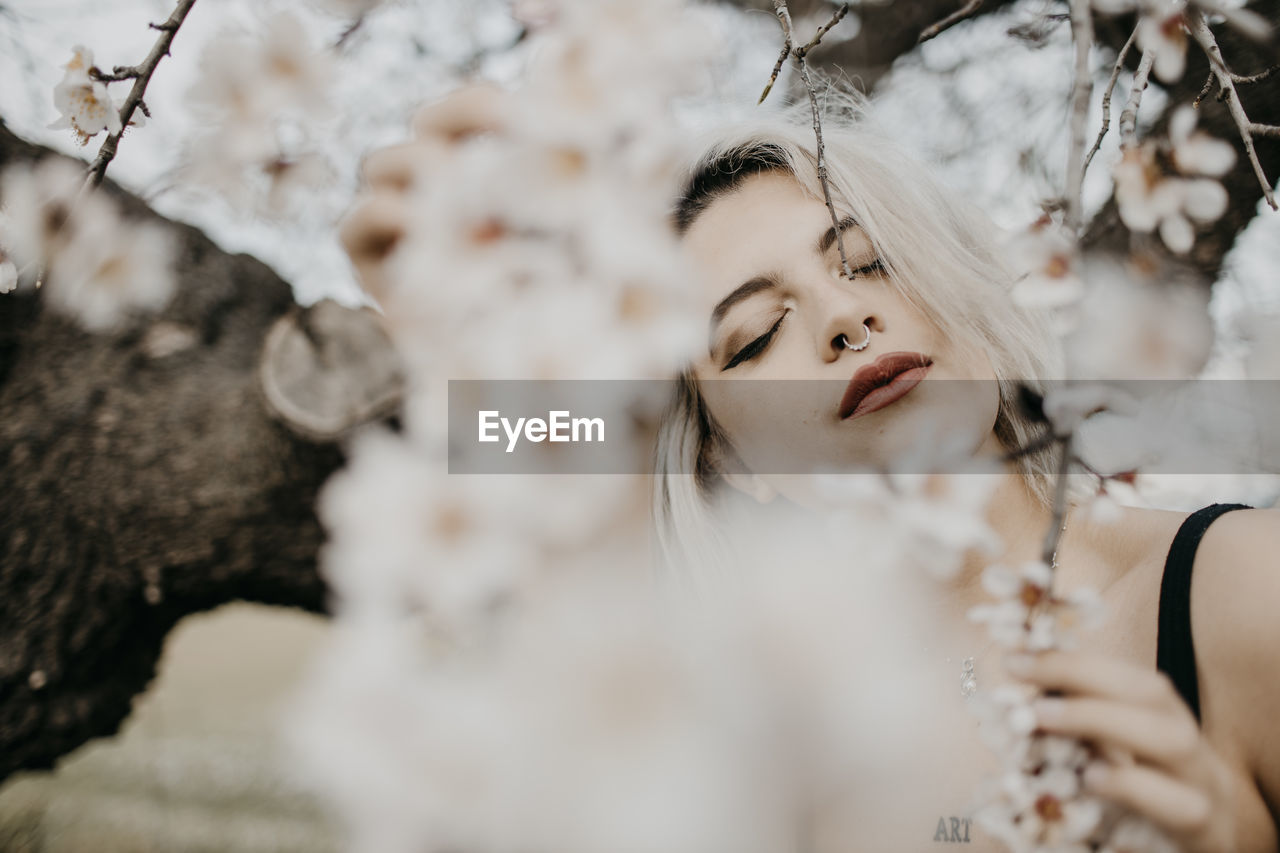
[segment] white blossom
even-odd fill
[[[976,605],[968,611],[970,620],[986,624],[993,640],[1005,648],[1038,651],[1072,646],[1079,630],[1092,628],[1102,623],[1105,613],[1100,597],[1092,588],[1084,587],[1068,592],[1053,590],[1054,573],[1050,566],[1039,560],[1025,561],[1017,567],[994,564],[983,571],[982,586],[996,598],[995,602]]]
[[[81,221],[74,235],[50,262],[46,285],[41,291],[51,307],[74,318],[90,331],[104,331],[123,324],[133,313],[150,313],[162,309],[169,301],[175,285],[172,270],[172,238],[163,227],[149,223],[132,224],[114,218]]]
[[[116,204],[100,192],[81,193],[85,177],[81,168],[62,158],[49,158],[32,167],[9,167],[0,178],[0,197],[5,198],[6,214],[0,224],[0,240],[19,266],[42,265],[46,268],[46,284],[41,293],[53,309],[73,317],[90,330],[102,331],[123,323],[132,313],[157,311],[167,303],[173,289],[171,236],[156,224],[124,221]]]
[[[814,475],[813,480],[825,505],[830,508],[827,520],[831,529],[848,531],[855,518],[865,529],[863,552],[867,564],[921,569],[937,579],[951,578],[961,569],[967,551],[996,557],[1003,546],[986,519],[987,505],[999,479],[979,472],[945,475],[921,473],[913,466],[906,471],[881,475],[865,472]]]
[[[1140,16],[1137,28],[1137,46],[1144,51],[1151,51],[1154,55],[1153,72],[1158,79],[1166,83],[1173,83],[1180,79],[1185,68],[1188,36],[1184,20],[1185,0],[1148,0]]]
[[[1208,223],[1220,218],[1227,208],[1228,197],[1224,188],[1213,178],[1225,174],[1235,162],[1235,151],[1226,143],[1195,129],[1196,117],[1194,109],[1185,105],[1178,108],[1170,119],[1168,156],[1178,173],[1167,173],[1160,164],[1162,148],[1153,140],[1123,149],[1121,162],[1114,169],[1116,199],[1122,221],[1133,231],[1150,232],[1158,227],[1162,239],[1173,252],[1183,253],[1190,251],[1194,241],[1193,223]]]
[[[1078,308],[1080,321],[1064,341],[1069,375],[1076,379],[1117,380],[1182,379],[1196,376],[1209,356],[1213,340],[1213,326],[1207,310],[1208,290],[1188,281],[1149,279],[1151,273],[1139,267],[1122,265],[1100,257],[1090,269],[1090,285]],[[1130,391],[1138,390],[1132,383],[1124,387]]]
[[[287,158],[279,158],[266,162],[262,168],[269,183],[263,204],[266,212],[274,216],[289,215],[305,204],[308,194],[335,183],[337,176],[334,167],[326,158],[316,152],[306,152]]]
[[[1190,105],[1184,104],[1176,108],[1169,121],[1168,130],[1172,151],[1172,158],[1175,168],[1184,175],[1201,175],[1220,177],[1229,172],[1236,162],[1236,152],[1230,144],[1196,128],[1198,116],[1197,110]]]
[[[59,119],[50,125],[51,129],[71,128],[76,134],[81,144],[87,144],[89,138],[104,130],[113,135],[121,131],[121,122],[118,107],[111,99],[106,84],[90,77],[90,69],[94,67],[92,51],[80,45],[73,47],[73,58],[66,64],[64,78],[54,89],[54,104],[61,114]]]
[[[1015,269],[1021,276],[1013,288],[1012,295],[1015,301],[1025,306],[1040,308],[1061,308],[1072,305],[1079,300],[1084,290],[1083,283],[1078,273],[1077,246],[1063,227],[1046,216],[1033,223],[1031,227],[1011,240],[1008,247],[1008,255]]]
[[[190,142],[184,157],[183,173],[190,181],[218,192],[233,206],[275,217],[292,215],[315,189],[335,182],[335,169],[307,143],[311,122],[330,113],[330,93],[336,72],[333,58],[312,38],[301,17],[287,10],[265,16],[257,30],[251,33],[228,29],[218,34],[206,46],[201,58],[201,74],[189,92],[189,99],[206,128]]]
[[[1130,414],[1135,413],[1137,401],[1122,387],[1111,383],[1082,381],[1051,386],[1044,395],[1042,407],[1057,433],[1062,434],[1076,430],[1087,418],[1102,411]]]
[[[353,444],[350,464],[330,480],[321,495],[317,510],[331,532],[324,560],[332,583],[343,597],[344,605],[358,611],[405,606],[421,609],[448,630],[468,630],[492,602],[511,592],[521,579],[520,568],[529,562],[519,543],[506,534],[513,518],[494,499],[483,477],[466,477],[454,482],[416,447],[391,435],[372,432]]]

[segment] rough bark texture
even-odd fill
[[[30,293],[0,296],[0,687],[0,781],[17,769],[43,767],[90,738],[114,733],[151,677],[166,632],[186,614],[238,598],[322,610],[326,593],[314,565],[322,534],[312,508],[317,489],[342,460],[337,445],[303,441],[270,417],[257,380],[260,352],[271,324],[295,309],[289,286],[251,256],[224,254],[196,229],[173,224],[182,246],[180,295],[156,321],[134,333],[96,337],[45,311]],[[921,0],[865,8],[859,35],[813,54],[813,62],[872,86],[899,55],[912,49],[920,30],[962,5],[958,0]],[[1191,264],[1211,278],[1239,231],[1251,220],[1260,191],[1244,158],[1225,182],[1231,197],[1230,213],[1199,240]],[[1276,62],[1275,43],[1257,46],[1220,32],[1225,53],[1237,72],[1251,73]],[[1277,79],[1244,89],[1245,106],[1256,121],[1277,122]],[[1091,242],[1122,247],[1129,241],[1110,206],[1092,226]],[[41,155],[0,126],[0,166]],[[1193,47],[1191,69],[1173,93],[1176,101],[1195,97],[1208,71]],[[1208,102],[1201,124],[1223,139],[1237,139],[1220,104]],[[1269,176],[1280,176],[1280,141],[1262,139],[1257,143]],[[191,347],[157,356],[154,336],[193,333]],[[1102,27],[1101,39],[1117,47],[1127,35],[1123,20]],[[154,216],[141,202],[109,187],[138,216]],[[1251,5],[1276,22],[1280,0]],[[768,0],[743,0],[738,4],[773,10]],[[987,0],[979,14],[1006,4]]]
[[[0,781],[18,769],[43,767],[90,738],[114,733],[151,677],[166,633],[183,615],[238,599],[323,610],[326,593],[314,565],[323,534],[311,508],[318,487],[342,460],[337,446],[303,442],[267,414],[257,380],[259,352],[269,326],[295,307],[290,286],[252,256],[226,254],[195,228],[169,223],[180,246],[180,291],[172,305],[152,322],[127,334],[92,335],[48,311],[32,292],[0,295],[0,630]],[[0,167],[46,153],[19,140],[0,125]],[[161,335],[180,340],[189,333],[191,345],[167,355],[154,345]],[[157,218],[140,202],[111,187],[132,214]]]

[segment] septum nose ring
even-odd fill
[[[848,337],[842,332],[840,336],[843,343],[844,348],[854,351],[860,351],[864,349],[869,345],[871,334],[871,330],[867,324],[863,322],[862,326],[864,330],[865,336],[862,342],[855,345],[850,343]]]

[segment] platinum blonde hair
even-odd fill
[[[825,159],[833,203],[860,224],[885,264],[888,282],[946,334],[984,349],[991,361],[1000,391],[995,434],[1007,451],[1029,446],[1042,428],[1021,411],[1019,382],[1042,391],[1041,380],[1062,376],[1062,356],[1046,317],[1018,306],[1009,295],[1016,278],[1000,254],[998,228],[982,213],[943,188],[921,165],[902,153],[901,146],[871,125],[864,100],[854,95],[838,91],[827,95],[822,110]],[[695,379],[687,370],[680,378],[657,435],[652,507],[660,556],[666,567],[694,582],[726,570],[729,545],[721,533],[735,502],[722,500],[719,474],[728,443],[704,402]],[[816,142],[809,105],[803,101],[782,111],[706,133],[699,148],[704,153],[688,167],[672,223],[681,235],[713,201],[733,191],[750,175],[767,171],[789,172],[814,199],[824,199],[817,171]],[[1014,464],[1032,495],[1046,506],[1051,505],[1055,458],[1051,447],[1021,456]]]

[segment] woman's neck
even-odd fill
[[[982,589],[982,572],[995,561],[1005,565],[1015,565],[1042,558],[1046,535],[1053,520],[1053,512],[1030,491],[1022,474],[1009,472],[999,475],[1000,479],[987,504],[986,519],[1003,546],[1001,553],[993,557],[973,549],[966,552],[962,568],[949,582],[953,589],[955,605],[964,613],[971,607],[988,599],[988,594]],[[1064,550],[1067,533],[1059,540],[1059,550]]]

